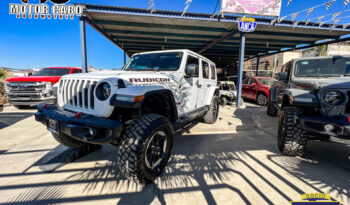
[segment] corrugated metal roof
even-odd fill
[[[148,9],[141,9],[117,7],[83,4],[86,8],[84,12],[87,22],[93,27],[98,30],[114,43],[122,49],[130,56],[137,52],[167,49],[189,49],[195,52],[230,32],[237,30],[237,20],[239,16],[230,15],[221,20],[211,18],[211,14],[188,13],[183,17],[181,16],[182,12],[164,11],[157,11],[151,15]],[[293,49],[298,45],[312,45],[317,41],[328,39],[333,39],[339,41],[340,37],[349,33],[350,29],[344,29],[339,24],[334,30],[330,31],[330,24],[325,24],[321,27],[316,23],[309,23],[306,27],[304,22],[300,22],[295,28],[292,21],[286,21],[270,26],[271,19],[263,18],[255,18],[258,24],[255,32],[251,33],[246,33],[246,44],[245,57],[248,58],[273,52],[281,52],[281,49]],[[239,32],[236,32],[230,37],[200,53],[213,61],[220,67],[233,63],[238,59],[239,41]]]

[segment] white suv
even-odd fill
[[[166,165],[172,150],[173,135],[195,119],[200,119],[204,122],[211,124],[216,121],[219,109],[218,102],[219,91],[217,87],[216,67],[214,63],[200,55],[188,50],[168,50],[135,54],[121,71],[108,71],[68,75],[61,78],[58,90],[58,106],[45,104],[39,104],[35,119],[46,125],[58,142],[70,147],[80,147],[90,144],[113,144],[119,146],[118,155],[118,164],[123,175],[132,180],[142,183],[149,183],[159,176]]]

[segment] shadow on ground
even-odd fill
[[[6,127],[10,126],[18,122],[34,115],[34,113],[20,112],[13,112],[9,113],[7,112],[0,112],[0,129],[2,129]]]
[[[230,193],[225,197],[232,199],[231,204],[256,204],[256,202],[268,204],[276,204],[281,201],[286,202],[300,199],[291,197],[291,192],[295,192],[299,196],[311,189],[321,193],[326,192],[333,193],[345,203],[349,203],[350,179],[349,173],[350,169],[349,157],[350,153],[347,145],[334,143],[314,142],[309,144],[310,149],[304,158],[294,158],[281,155],[277,149],[276,144],[275,127],[261,127],[264,119],[248,116],[247,112],[237,109],[233,116],[241,119],[244,126],[252,126],[252,131],[237,129],[237,133],[227,134],[189,135],[175,136],[173,154],[165,171],[155,183],[144,186],[126,180],[120,173],[116,163],[117,149],[112,146],[106,146],[92,154],[82,158],[79,162],[100,160],[91,168],[84,168],[58,169],[55,173],[65,173],[70,176],[49,182],[43,182],[4,186],[0,186],[0,190],[9,190],[26,189],[11,199],[7,204],[40,204],[86,202],[92,200],[115,200],[115,204],[148,204],[152,203],[165,204],[168,200],[181,203],[188,197],[197,199],[192,203],[205,204],[221,204],[219,195],[217,191],[224,191]],[[20,174],[45,177],[40,171]],[[249,107],[245,109],[252,113],[263,112],[256,107]],[[0,175],[0,178],[12,176],[10,173],[6,175]],[[280,201],[275,202],[278,197]]]

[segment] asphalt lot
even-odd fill
[[[333,199],[341,201],[345,204],[350,204],[350,148],[348,144],[328,143],[315,141],[308,144],[308,151],[304,157],[293,158],[281,155],[276,147],[277,119],[266,115],[266,109],[247,102],[242,109],[238,109],[228,106],[220,108],[219,120],[213,125],[198,124],[183,135],[175,137],[172,157],[162,176],[152,184],[144,186],[133,183],[125,179],[119,172],[116,164],[117,148],[110,146],[104,146],[100,149],[74,162],[69,163],[50,173],[43,172],[40,168],[42,159],[46,157],[52,149],[60,146],[42,124],[35,122],[33,115],[36,109],[19,110],[9,105],[0,115],[0,204],[45,204],[49,203],[90,204],[233,204],[289,204],[293,200],[299,200],[302,193],[329,193]]]

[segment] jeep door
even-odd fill
[[[291,61],[283,65],[281,72],[287,72],[287,80],[283,81],[284,80],[279,80],[277,83],[277,103],[279,107],[281,107],[283,99],[283,98],[285,91],[288,87],[288,86],[290,75],[292,64],[293,61]]]
[[[182,111],[184,114],[192,111],[196,109],[197,107],[198,90],[199,90],[198,86],[199,78],[199,67],[200,63],[199,58],[196,57],[191,55],[188,55],[186,60],[185,69],[184,83],[179,85],[181,87],[182,93],[182,98],[183,98],[180,105],[179,106]],[[189,72],[188,68],[191,66],[195,66],[195,70],[194,74]]]
[[[198,84],[197,83],[198,89],[197,104],[197,108],[200,108],[206,105],[206,98],[207,98],[209,94],[208,93],[209,88],[211,85],[209,77],[210,73],[210,69],[209,64],[207,61],[201,60],[200,68],[199,72],[200,72]]]

